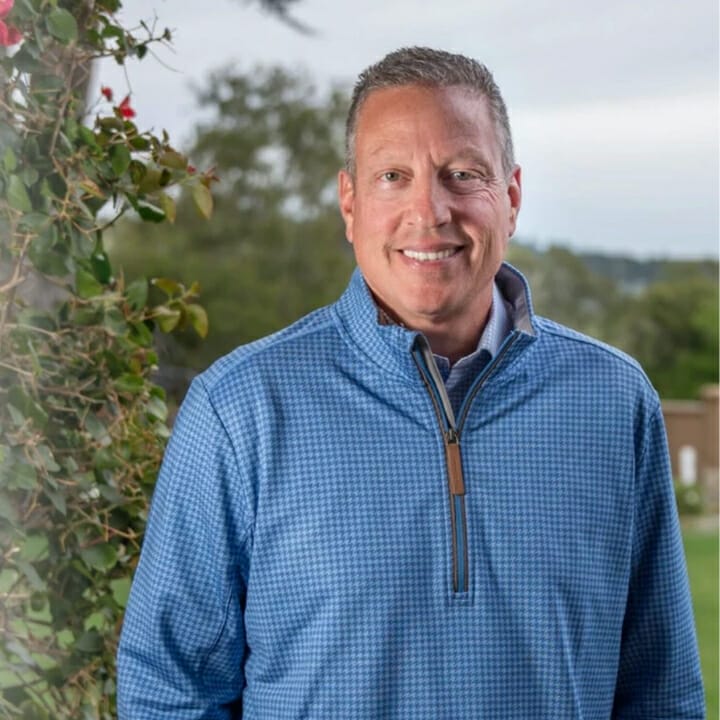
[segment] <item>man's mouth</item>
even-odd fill
[[[406,249],[401,251],[405,256],[418,261],[435,261],[448,258],[460,251],[459,247],[452,248],[433,252],[425,252]]]

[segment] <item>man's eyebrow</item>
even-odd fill
[[[452,155],[449,161],[450,163],[458,161],[468,162],[481,165],[489,169],[493,166],[490,157],[485,153],[480,150],[473,148],[465,148]]]

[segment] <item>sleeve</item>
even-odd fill
[[[147,529],[124,620],[118,652],[118,720],[216,720],[240,717],[245,639],[242,612],[249,561],[250,529],[248,504],[244,497],[238,464],[225,429],[213,407],[200,378],[195,379],[179,412],[164,458],[152,502]]]
[[[675,498],[664,424],[658,403],[647,423],[637,462],[631,573],[623,631],[613,716],[616,720],[705,719],[703,689],[689,588]]]

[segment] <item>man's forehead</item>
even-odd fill
[[[391,154],[400,150],[406,139],[429,145],[440,140],[448,151],[459,159],[474,160],[484,160],[488,157],[486,147],[488,139],[495,140],[495,133],[485,97],[474,89],[458,86],[441,87],[412,85],[375,89],[366,99],[359,112],[357,128],[357,145],[362,146],[363,154],[369,159],[381,155]]]

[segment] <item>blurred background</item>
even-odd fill
[[[662,398],[693,599],[710,717],[718,717],[718,158],[718,6],[716,0],[580,3],[568,0],[419,2],[370,0],[349,4],[320,0],[126,0],[117,19],[118,0],[0,1],[0,343],[3,347],[0,377],[0,604],[5,633],[0,635],[0,717],[114,717],[116,640],[169,427],[192,377],[238,345],[270,333],[340,296],[355,265],[336,204],[336,174],[342,164],[345,114],[354,80],[362,69],[402,45],[429,45],[474,56],[492,69],[509,106],[518,160],[523,169],[523,207],[508,258],[529,278],[537,311],[625,350],[640,361]]]

